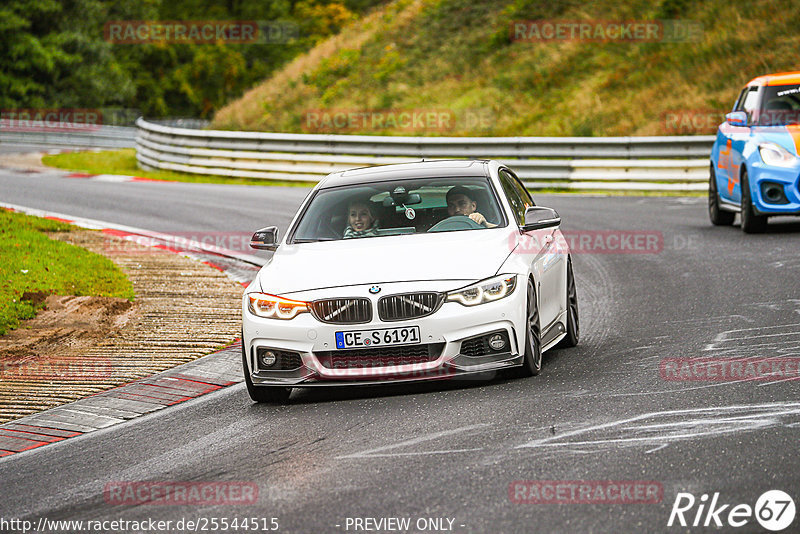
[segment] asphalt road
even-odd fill
[[[718,503],[731,505],[720,517],[724,531],[749,532],[764,531],[754,519],[736,530],[725,522],[733,504],[754,505],[763,492],[777,488],[800,500],[800,392],[797,381],[668,381],[659,370],[663,360],[671,358],[796,357],[800,349],[800,225],[795,218],[777,222],[765,235],[744,235],[738,227],[714,228],[708,223],[704,198],[543,196],[536,202],[559,210],[565,231],[660,231],[664,246],[644,254],[578,253],[573,256],[581,309],[582,339],[577,348],[546,353],[542,375],[532,378],[363,389],[295,391],[288,406],[253,405],[241,384],[131,422],[0,460],[0,518],[99,520],[166,520],[247,517],[276,518],[282,532],[356,532],[353,518],[410,518],[412,528],[420,518],[450,518],[453,532],[703,532],[720,529],[666,527],[677,493],[719,494]],[[0,171],[0,199],[6,202],[161,231],[249,231],[272,223],[285,228],[306,189],[154,183],[105,183]],[[155,506],[111,505],[104,501],[105,485],[122,481],[239,481],[256,483],[260,491],[255,505]],[[656,504],[516,504],[509,497],[510,484],[517,481],[646,481],[663,487],[663,498]],[[698,505],[685,514],[691,524]],[[799,531],[799,518],[788,531]]]

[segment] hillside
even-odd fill
[[[708,133],[730,107],[741,85],[756,75],[781,70],[800,70],[800,12],[794,2],[758,0],[735,4],[722,0],[663,0],[659,3],[638,0],[620,5],[614,0],[602,0],[589,4],[571,0],[395,0],[293,61],[271,78],[216,113],[212,128],[241,130],[409,135],[585,136]],[[697,36],[677,43],[659,39],[600,40],[590,39],[512,40],[512,22],[540,21],[519,35],[530,37],[547,22],[582,22],[608,29],[609,22],[679,20]],[[436,120],[418,120],[421,113],[434,113]]]

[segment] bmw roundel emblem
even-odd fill
[[[372,294],[376,294],[380,292],[381,290],[380,286],[375,285],[375,286],[370,287],[369,292]]]

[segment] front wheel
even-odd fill
[[[709,188],[708,193],[708,204],[709,217],[712,224],[717,226],[732,225],[735,217],[735,213],[721,210],[720,205],[718,191],[713,164],[710,168]]]
[[[538,375],[541,370],[542,364],[541,339],[541,334],[538,307],[533,281],[529,279],[527,287],[526,322],[525,350],[523,364],[518,370],[517,374],[521,377],[528,377]]]
[[[248,393],[252,400],[259,403],[268,403],[277,404],[284,403],[288,400],[292,388],[269,386],[255,386],[252,381],[246,356],[244,346],[244,338],[242,338],[242,353],[243,371]]]
[[[758,233],[762,232],[766,229],[767,221],[767,216],[760,215],[756,215],[752,202],[747,170],[743,170],[740,183],[742,196],[741,205],[741,229],[746,233]]]
[[[556,348],[569,348],[574,347],[578,344],[579,338],[579,319],[577,294],[571,258],[572,257],[568,257],[567,270],[567,282],[566,286],[567,294],[567,319],[566,336],[557,344]]]

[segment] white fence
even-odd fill
[[[564,138],[510,137],[410,137],[268,133],[204,130],[172,127],[138,119],[136,141],[137,159],[142,168],[172,170],[191,173],[260,179],[316,181],[328,173],[357,167],[440,158],[486,158],[497,159],[507,164],[532,188],[652,190],[703,190],[707,188],[709,154],[714,136]]]
[[[130,148],[135,146],[135,140],[137,129],[133,127],[109,126],[94,126],[83,124],[58,123],[56,125],[30,121],[25,130],[17,129],[0,128],[0,143],[7,145],[49,145],[80,148],[85,147],[108,148]]]

